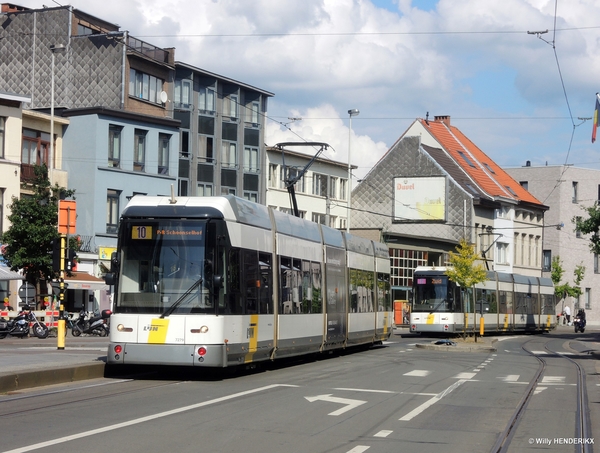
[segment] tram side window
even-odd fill
[[[261,277],[259,274],[259,268],[258,255],[257,251],[243,250],[242,253],[242,270],[244,274],[243,278],[245,291],[244,295],[245,309],[245,314],[257,314],[259,311],[259,295],[261,283]]]
[[[496,295],[495,291],[477,288],[476,291],[476,299],[477,303],[475,309],[479,313],[483,307],[483,314],[497,313],[498,308],[497,306]]]
[[[280,286],[281,290],[280,309],[280,313],[285,314],[301,313],[302,283],[302,273],[301,260],[287,257],[281,257],[280,261],[281,277]]]
[[[390,283],[389,274],[379,273],[377,275],[377,289],[378,307],[378,311],[391,311],[391,298]]]
[[[235,314],[243,314],[244,310],[244,306],[242,300],[240,280],[241,278],[241,256],[240,249],[236,248],[229,249],[227,270],[227,284],[225,297],[226,299],[226,313]]]
[[[272,284],[272,258],[270,254],[263,253],[259,253],[260,278],[259,297],[259,313],[264,314],[268,314],[273,313],[273,300],[272,293],[273,289]]]
[[[309,263],[310,281],[310,285],[309,289],[310,293],[310,299],[307,294],[307,302],[310,306],[310,313],[323,313],[322,288],[322,281],[321,264],[317,262],[304,262]]]
[[[350,295],[351,313],[357,313],[374,312],[374,297],[373,293],[374,281],[374,274],[373,272],[354,269],[350,269]]]

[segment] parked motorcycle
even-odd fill
[[[78,337],[82,334],[97,335],[103,337],[107,336],[109,332],[109,329],[107,321],[112,313],[111,310],[103,310],[99,316],[89,317],[87,312],[82,310],[79,315],[79,318],[75,321],[71,332],[74,337]]]
[[[8,335],[22,338],[27,337],[32,329],[35,336],[41,339],[47,338],[49,334],[49,329],[46,325],[39,321],[29,305],[25,305],[19,314],[13,320],[8,320],[4,318],[0,318],[0,339],[4,338]]]
[[[579,313],[574,319],[573,323],[574,327],[574,332],[577,333],[579,332],[584,333],[586,325],[586,321],[585,316],[581,316]]]

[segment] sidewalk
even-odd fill
[[[58,350],[56,337],[49,337],[45,339],[39,339],[35,337],[23,338],[6,337],[0,340],[0,394],[33,387],[103,377],[108,344],[108,338],[92,337],[83,337],[76,338],[69,335],[65,338],[64,349]]]

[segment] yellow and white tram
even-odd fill
[[[392,330],[392,318],[389,279],[390,267],[388,250],[385,245],[351,235],[232,196],[216,197],[138,197],[133,197],[120,218],[118,251],[113,255],[111,272],[108,278],[116,285],[107,361],[108,365],[141,364],[223,367],[379,342],[389,338]]]
[[[469,289],[469,297],[465,297],[465,291],[455,283],[449,280],[444,267],[417,267],[413,279],[413,298],[411,306],[410,332],[447,333],[464,333],[479,332],[482,314],[485,333],[512,332],[524,331],[539,332],[549,331],[556,326],[555,302],[553,282],[548,278],[525,276],[516,274],[487,271],[487,281],[475,285],[474,292]]]

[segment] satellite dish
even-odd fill
[[[160,95],[160,99],[163,104],[165,104],[167,102],[168,98],[168,96],[166,92],[165,91],[161,91]]]

